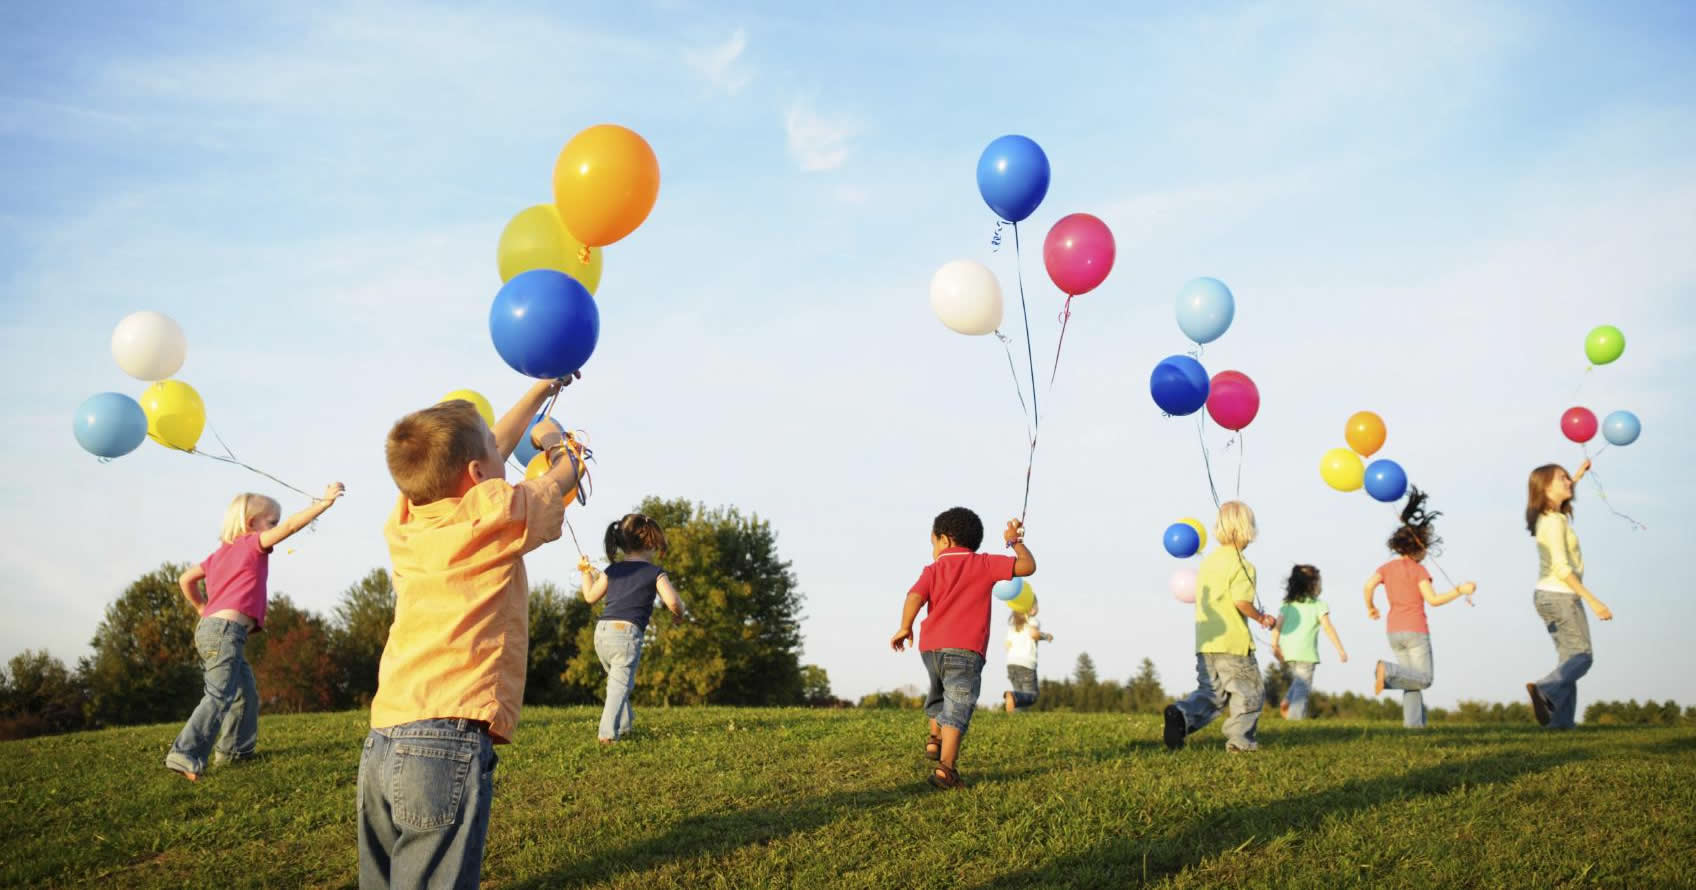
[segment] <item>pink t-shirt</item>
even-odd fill
[[[981,554],[960,547],[947,549],[930,565],[925,568],[909,592],[923,596],[928,610],[919,632],[920,651],[929,651],[947,648],[963,649],[986,655],[990,617],[991,589],[996,582],[1012,578],[1016,558],[1003,555]]]
[[[1420,582],[1430,582],[1431,577],[1423,565],[1407,557],[1399,557],[1379,567],[1378,573],[1382,578],[1390,606],[1386,625],[1388,633],[1407,632],[1429,633],[1425,610],[1425,601],[1420,589]]]
[[[234,541],[223,545],[200,565],[206,575],[208,602],[200,612],[204,617],[226,609],[235,610],[253,619],[257,628],[262,627],[266,613],[269,550],[262,548],[259,533],[242,535]]]

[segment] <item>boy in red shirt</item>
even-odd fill
[[[936,516],[931,533],[934,562],[925,568],[906,597],[900,629],[891,639],[892,650],[899,652],[913,639],[913,624],[921,607],[929,607],[920,632],[919,649],[931,683],[925,707],[930,726],[925,748],[927,758],[938,761],[928,780],[941,790],[966,787],[956,768],[959,746],[968,726],[980,691],[989,633],[991,589],[996,582],[1033,574],[1037,567],[1033,556],[1023,543],[1023,526],[1017,519],[1009,521],[1003,537],[1017,557],[975,553],[984,538],[981,519],[970,509],[954,507]]]

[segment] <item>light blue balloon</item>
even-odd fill
[[[997,600],[1008,601],[1015,599],[1023,589],[1024,582],[1022,578],[1015,577],[1009,580],[998,581],[992,587],[992,593]]]
[[[536,425],[543,419],[543,415],[538,413],[534,417],[515,446],[512,455],[521,467],[527,467],[531,460],[539,453],[532,443],[531,435]]]
[[[104,392],[89,397],[78,408],[73,421],[73,432],[79,444],[90,453],[102,458],[117,458],[132,452],[146,439],[147,419],[141,406],[129,396],[113,392]]]
[[[1190,280],[1180,291],[1176,301],[1176,315],[1179,326],[1186,336],[1199,344],[1209,343],[1223,335],[1234,319],[1234,299],[1230,291],[1222,282],[1210,277],[1203,277]]]
[[[1605,419],[1602,426],[1604,436],[1611,445],[1624,446],[1634,443],[1641,433],[1641,422],[1632,412],[1621,410],[1610,413]]]

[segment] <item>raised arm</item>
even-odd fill
[[[532,385],[520,399],[496,422],[493,430],[500,455],[503,461],[510,456],[544,401],[582,375],[579,371],[570,377],[559,380],[541,380]]]
[[[1348,656],[1328,614],[1320,615],[1321,625],[1338,653],[1340,661],[1344,663],[1348,662]]]
[[[260,542],[262,549],[269,551],[283,541],[306,527],[334,504],[345,491],[344,486],[339,481],[326,486],[324,495],[307,508],[292,515],[274,527],[260,533]]]
[[[1591,460],[1586,458],[1572,475],[1572,483],[1575,487],[1581,478],[1591,470]]]
[[[1037,566],[1034,557],[1023,542],[1024,529],[1022,523],[1015,519],[1008,522],[1004,535],[1004,542],[1013,549],[1015,556],[1013,575],[1017,577],[1026,577],[1035,573]]]
[[[1375,572],[1366,582],[1364,586],[1364,598],[1369,618],[1376,620],[1380,619],[1380,614],[1375,605],[1375,593],[1377,588],[1383,584],[1383,576],[1379,573]]]
[[[1434,607],[1444,605],[1458,598],[1473,593],[1476,589],[1476,584],[1472,582],[1466,582],[1443,594],[1436,593],[1429,579],[1419,581],[1419,590],[1425,602]]]

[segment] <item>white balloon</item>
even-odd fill
[[[119,367],[128,375],[146,381],[157,381],[169,378],[180,369],[186,357],[186,337],[178,324],[165,314],[151,311],[139,311],[128,316],[119,322],[111,337],[111,351]]]
[[[975,261],[962,259],[946,263],[934,274],[930,287],[930,301],[934,312],[947,327],[962,334],[979,335],[991,333],[999,328],[1003,315],[1002,293],[994,274],[984,265]]]
[[[1170,589],[1175,599],[1181,603],[1194,603],[1196,598],[1197,584],[1197,573],[1191,568],[1181,568],[1174,571],[1169,582]]]

